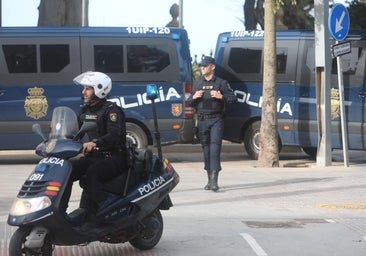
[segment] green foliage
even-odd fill
[[[314,9],[314,0],[304,0],[300,1],[290,0],[281,0],[283,3],[282,7],[284,13],[282,21],[289,29],[314,29],[314,18],[311,13]]]
[[[314,8],[314,0],[303,0],[299,1],[293,0],[275,0],[275,6],[274,11],[278,11],[282,8],[283,15],[281,15],[280,19],[283,24],[288,29],[314,29],[314,18],[312,15]],[[256,29],[258,24],[264,29],[263,22],[263,13],[264,0],[244,0],[244,7],[245,29]]]
[[[299,1],[295,0],[275,0],[275,12],[281,8],[282,8],[283,12],[282,23],[289,29],[314,29],[314,18],[313,14],[314,8],[314,0],[303,0]],[[366,0],[351,0],[346,2],[346,5],[349,12],[351,22],[350,27],[352,29],[366,29]],[[246,13],[248,17],[245,17],[245,25],[246,29],[255,29],[257,26],[257,24],[261,24],[263,13],[261,13],[261,8],[255,5],[256,0],[245,0],[244,3],[245,3],[244,8]],[[257,0],[257,5],[264,5],[264,1],[258,1]],[[331,4],[334,1],[330,1]]]
[[[366,11],[366,1],[364,0],[363,1],[359,0],[353,0],[350,2],[346,2],[349,4],[348,9],[347,7],[350,17],[350,28],[353,29],[366,29],[366,15],[365,17]]]
[[[202,75],[201,72],[200,68],[197,62],[196,61],[192,64],[193,80],[194,81],[196,81],[200,79]]]
[[[283,0],[276,0],[275,3],[275,8],[278,10],[281,6],[283,7],[285,5],[285,1]],[[297,1],[295,0],[290,0],[291,4],[292,5],[296,5],[297,3]]]

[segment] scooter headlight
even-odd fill
[[[18,216],[27,214],[35,212],[46,208],[50,206],[51,206],[52,203],[49,197],[45,196],[41,197],[33,198],[18,198],[14,201],[10,211],[10,214],[14,216]]]

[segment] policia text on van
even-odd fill
[[[125,109],[127,128],[127,138],[141,148],[153,143],[154,138],[153,134],[154,128],[151,111],[144,106],[152,103],[145,95],[146,84],[158,84],[160,98],[156,100],[162,143],[190,142],[193,138],[192,109],[186,104],[185,97],[191,92],[192,86],[191,58],[189,48],[189,40],[185,30],[164,27],[158,28],[129,27],[99,28],[94,27],[72,28],[17,28],[0,28],[0,150],[9,149],[33,149],[39,142],[38,136],[32,134],[31,127],[34,122],[41,123],[44,130],[49,129],[49,123],[54,108],[61,105],[68,106],[77,111],[82,103],[79,87],[73,85],[72,78],[85,71],[92,70],[106,73],[111,77],[113,84],[113,94],[109,99]]]
[[[277,107],[280,145],[293,146],[299,146],[303,148],[305,153],[315,156],[318,141],[317,122],[315,76],[315,48],[313,31],[277,31],[277,94],[278,98]],[[229,81],[238,98],[238,102],[227,107],[225,123],[224,139],[235,142],[244,142],[245,148],[251,158],[256,159],[259,151],[258,138],[261,119],[263,66],[263,47],[264,31],[236,31],[219,34],[215,55],[217,63],[216,68],[217,75]],[[345,105],[348,134],[349,149],[362,150],[366,149],[366,41],[366,31],[350,31],[347,40],[351,41],[351,52],[341,57],[344,82]],[[338,81],[336,61],[333,60],[331,75],[331,88],[332,148],[342,148],[342,141],[340,121],[340,111]]]

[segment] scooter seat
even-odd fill
[[[112,180],[108,181],[103,185],[103,189],[108,192],[119,195],[123,195],[125,191],[125,187],[127,186],[127,190],[142,180],[148,179],[147,178],[152,165],[152,152],[150,149],[146,149],[136,148],[134,151],[134,160],[132,161],[132,165],[129,169],[128,172],[124,172],[120,175]]]
[[[149,171],[151,170],[152,162],[152,151],[149,149],[140,149],[136,148],[134,151],[134,160],[132,161],[132,165],[129,169],[128,172],[124,172],[120,175],[113,179],[104,183],[103,185],[103,189],[108,192],[115,194],[121,195],[125,193],[125,188],[127,185],[127,190],[142,180],[147,179]]]
[[[127,190],[128,189],[142,180],[147,179],[147,178],[152,166],[152,151],[149,149],[143,149],[135,148],[133,154],[133,160],[130,167],[129,166],[128,171],[124,171],[116,177],[110,180],[103,183],[103,190],[110,193],[120,195],[124,194],[126,184],[128,186]],[[80,178],[79,183],[82,188],[86,189],[86,177],[85,175]]]

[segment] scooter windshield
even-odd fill
[[[62,106],[63,107],[57,107],[54,109],[51,124],[51,129],[50,136],[49,134],[50,139],[72,139],[77,133],[79,129],[78,128],[78,124],[77,117],[75,113],[71,108]]]

